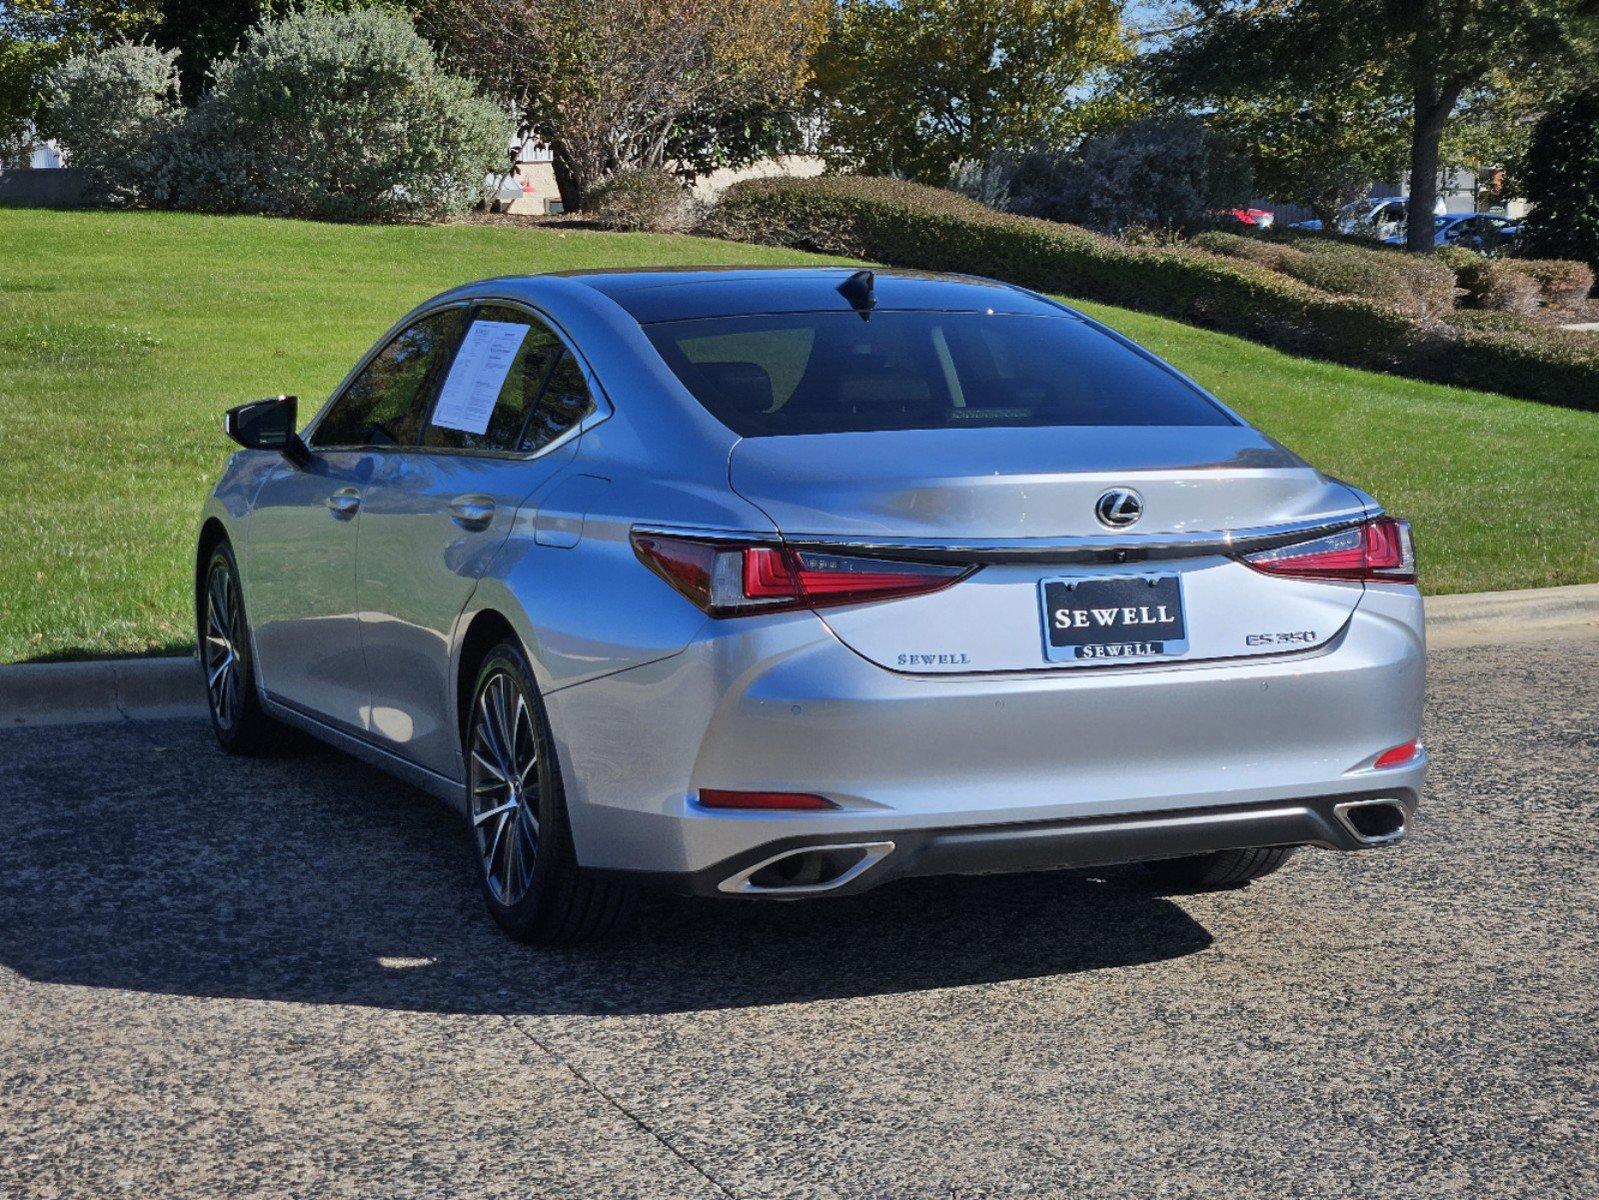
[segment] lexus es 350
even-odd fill
[[[1233,886],[1275,870],[1300,845],[1349,851],[1398,841],[1413,817],[1427,763],[1419,742],[1425,639],[1409,528],[1358,489],[1322,474],[1166,364],[1086,316],[1027,290],[967,277],[807,268],[584,273],[485,280],[430,299],[389,329],[302,429],[289,396],[232,409],[225,428],[240,445],[203,510],[195,574],[199,644],[216,736],[232,752],[261,751],[285,723],[310,732],[459,807],[491,914],[513,937],[562,942],[613,926],[640,884],[711,896],[800,898],[854,893],[900,877],[1142,863],[1167,887]]]

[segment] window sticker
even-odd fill
[[[479,435],[485,432],[508,374],[531,327],[523,323],[478,320],[468,329],[442,388],[431,421],[432,425]]]

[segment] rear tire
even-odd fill
[[[1145,862],[1144,866],[1159,886],[1174,889],[1217,889],[1234,888],[1270,874],[1282,867],[1295,852],[1296,847],[1268,847],[1262,848],[1226,850],[1174,859]]]
[[[496,923],[515,940],[542,945],[570,944],[605,935],[623,924],[632,911],[633,888],[586,872],[576,861],[554,742],[530,666],[519,644],[509,639],[496,644],[484,658],[473,687],[465,743],[467,828],[486,904]]]
[[[241,579],[231,545],[224,539],[211,550],[197,599],[197,633],[200,664],[204,673],[210,719],[217,742],[228,754],[257,755],[275,746],[282,728],[266,714],[260,703]]]

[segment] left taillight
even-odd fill
[[[794,548],[766,542],[716,541],[636,531],[631,538],[635,553],[643,563],[702,610],[718,618],[765,612],[871,602],[930,593],[949,586],[971,572],[970,566],[908,562]]]
[[[1414,583],[1416,579],[1416,559],[1409,523],[1401,519],[1382,516],[1334,533],[1285,546],[1242,556],[1242,562],[1257,570],[1272,575],[1339,580],[1405,583]]]

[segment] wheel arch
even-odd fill
[[[464,765],[467,720],[472,700],[472,689],[483,660],[494,646],[507,639],[515,640],[527,652],[527,644],[510,619],[497,608],[485,607],[472,614],[458,639],[454,677],[454,721]]]
[[[197,539],[194,565],[193,590],[196,618],[196,627],[198,630],[201,597],[205,582],[205,576],[210,557],[217,546],[231,540],[227,530],[220,518],[213,515],[207,518],[203,523]]]

